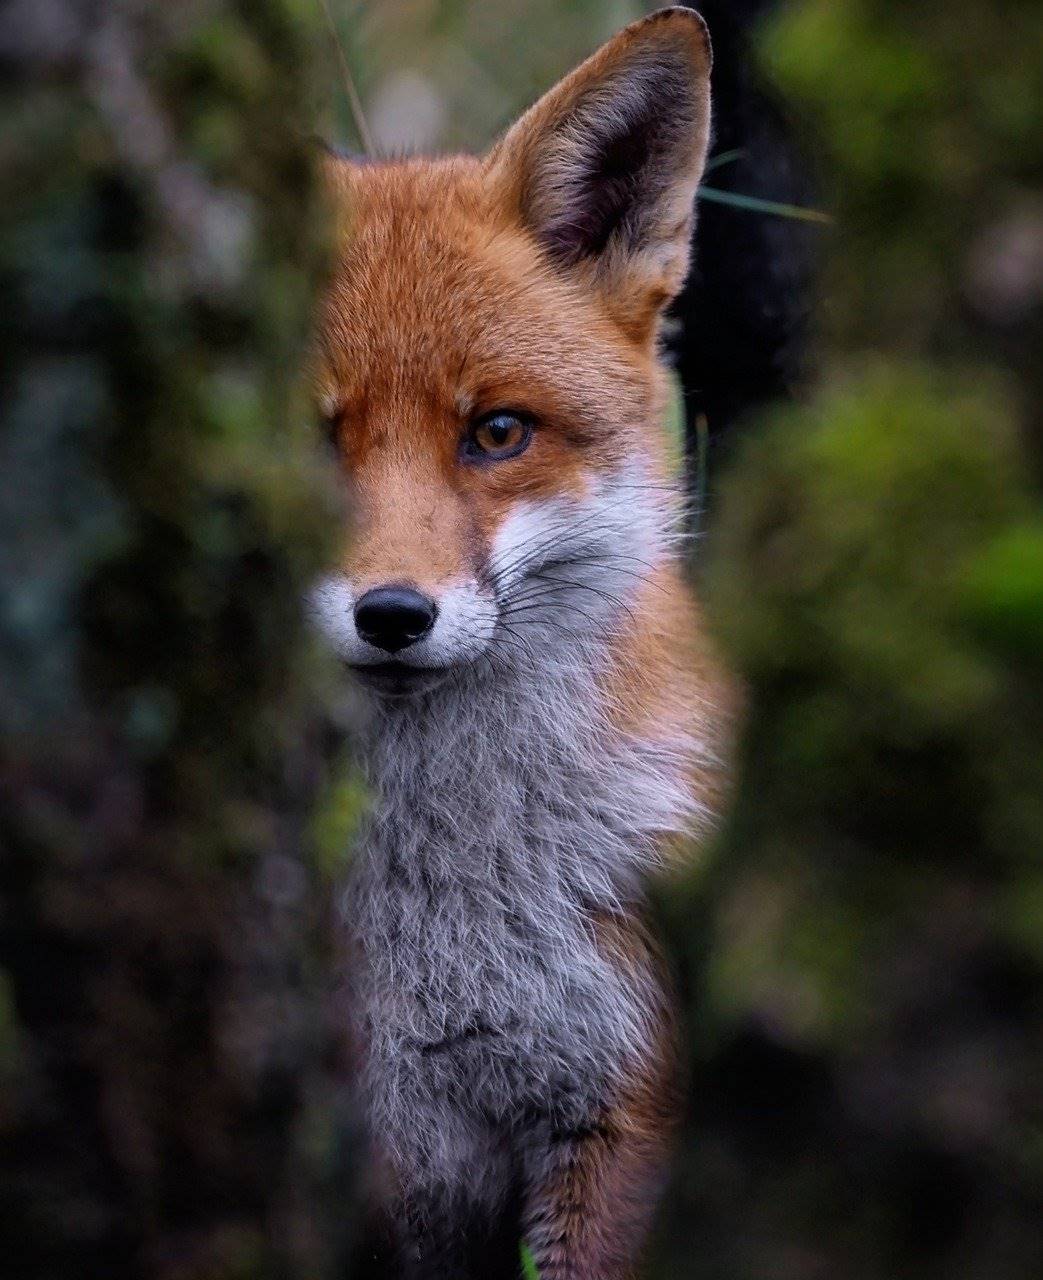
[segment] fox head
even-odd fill
[[[708,146],[710,49],[704,23],[690,10],[671,7],[626,28],[533,106],[484,157],[358,162],[331,158],[327,171],[339,218],[336,266],[324,301],[315,367],[316,391],[349,493],[352,527],[346,533],[342,563],[314,590],[313,612],[343,659],[377,689],[404,694],[457,674],[538,663],[536,640],[594,643],[610,632],[665,554],[676,513],[662,425],[665,385],[658,352],[662,312],[685,281],[695,197]]]

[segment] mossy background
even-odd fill
[[[343,1055],[328,998],[335,966],[329,911],[333,870],[314,811],[326,791],[327,686],[300,619],[302,594],[332,545],[336,509],[300,380],[326,233],[307,135],[318,29],[313,6],[293,0],[204,0],[188,5],[60,0],[6,6],[1,22],[4,199],[0,227],[3,410],[0,422],[0,1149],[0,1212],[4,1275],[41,1277],[156,1276],[188,1280],[335,1275],[351,1222],[352,1127],[343,1091]]]
[[[337,514],[299,378],[324,247],[308,135],[358,144],[320,0],[206,0],[167,7],[142,0],[11,2],[0,20],[3,204],[0,214],[0,842],[0,1196],[6,1271],[18,1276],[314,1277],[346,1275],[358,1151],[330,985],[337,968],[330,908],[362,797],[339,763],[325,671],[301,624],[301,593],[333,544]],[[664,1280],[1024,1280],[1043,1274],[1043,450],[1043,11],[1031,0],[792,0],[762,27],[757,48],[818,161],[830,213],[815,381],[804,401],[750,426],[699,548],[697,569],[722,646],[746,681],[748,714],[731,811],[688,882],[660,900],[688,1022],[691,1115],[647,1272]],[[330,0],[349,64],[382,147],[478,145],[643,4],[541,0]]]

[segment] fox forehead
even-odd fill
[[[495,207],[480,161],[461,157],[438,161],[408,161],[360,166],[332,162],[330,175],[339,221],[336,267],[326,298],[320,331],[317,391],[324,408],[357,423],[378,426],[382,442],[421,431],[427,439],[456,432],[471,415],[501,408],[523,409],[608,462],[647,419],[655,382],[655,356],[620,331],[594,291],[552,270],[529,234]]]

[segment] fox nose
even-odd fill
[[[394,653],[422,639],[433,627],[437,614],[437,606],[433,600],[408,586],[390,585],[372,589],[364,594],[357,602],[354,609],[356,627],[360,636],[373,646]]]

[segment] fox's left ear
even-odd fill
[[[705,22],[689,8],[666,8],[629,26],[551,90],[517,122],[491,152],[486,162],[513,215],[519,217],[556,265],[593,276],[623,320],[643,330],[684,284],[696,191],[703,170],[709,138],[711,50]]]

